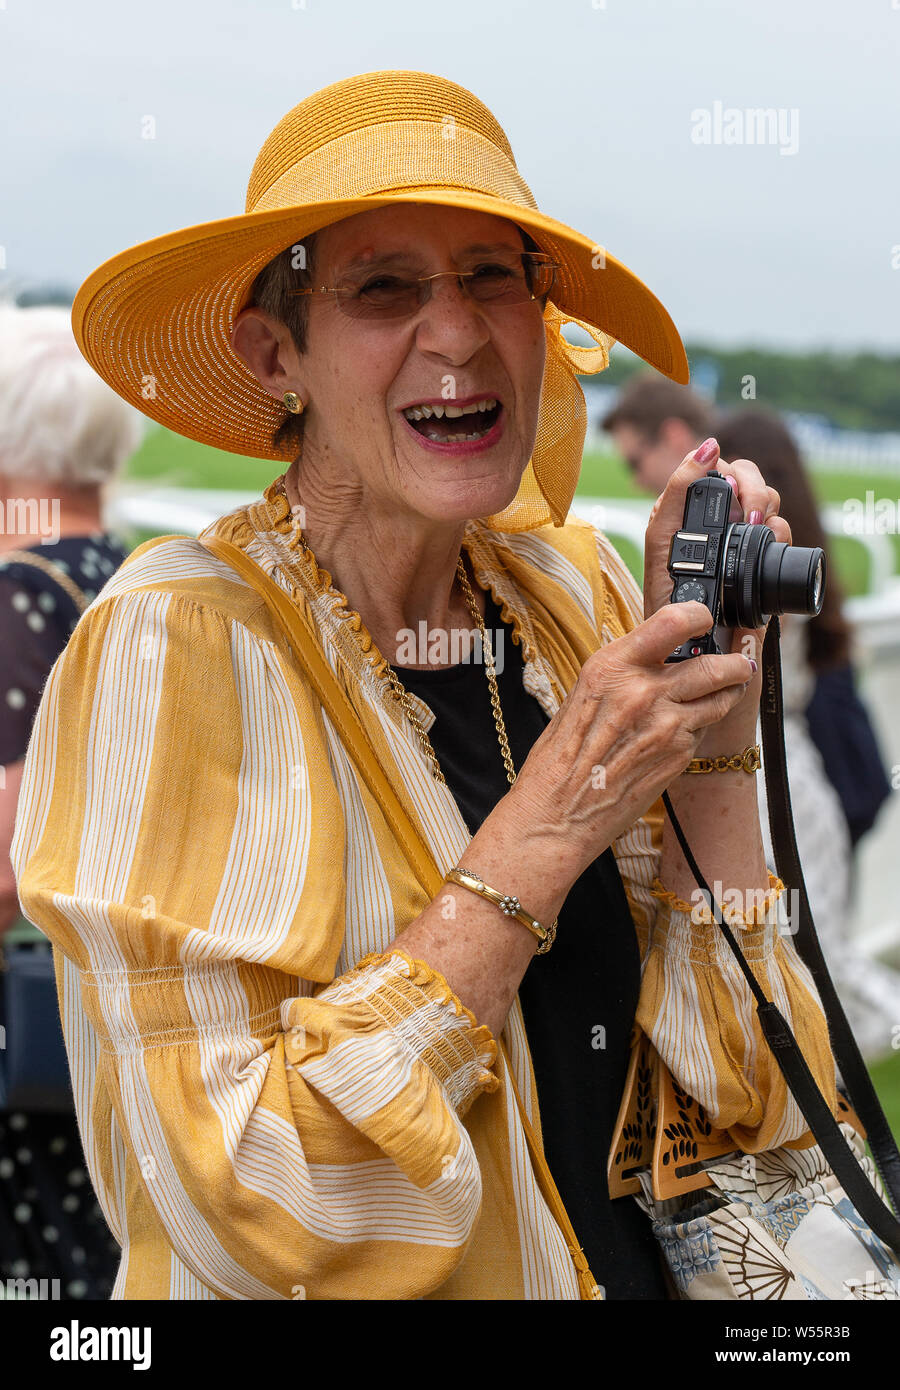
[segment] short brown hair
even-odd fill
[[[656,440],[665,420],[675,418],[683,421],[703,438],[713,434],[715,425],[715,413],[713,407],[689,387],[678,384],[658,375],[641,372],[631,378],[622,390],[615,405],[602,420],[603,429],[608,432],[624,424],[639,428],[650,440]]]
[[[287,325],[299,353],[306,352],[309,306],[309,296],[292,294],[296,289],[307,288],[312,284],[315,253],[316,233],[311,233],[301,240],[284,249],[265,265],[254,280],[248,304],[261,309]],[[288,445],[298,454],[302,446],[304,427],[303,415],[289,413],[273,435],[272,446],[278,449]],[[301,245],[304,253],[302,257],[297,254]]]

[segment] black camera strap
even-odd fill
[[[797,888],[800,922],[792,922],[798,954],[810,972],[818,990],[828,1025],[831,1046],[850,1100],[866,1130],[874,1162],[895,1209],[900,1211],[900,1154],[830,976],[815,930],[796,843],[787,773],[784,733],[779,619],[771,617],[763,648],[763,691],[760,711],[769,822],[777,870],[785,885]],[[801,1052],[792,1031],[775,1004],[768,1000],[742,953],[688,845],[667,793],[662,798],[685,858],[701,889],[756,1001],[760,1027],[787,1084],[823,1154],[861,1218],[885,1244],[900,1256],[900,1222],[872,1185],[846,1141]]]

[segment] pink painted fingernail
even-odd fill
[[[737,494],[738,488],[736,479],[733,475],[727,475],[727,481],[731,487],[734,493]]]
[[[694,461],[699,463],[704,464],[712,460],[718,451],[718,442],[714,437],[710,437],[703,442],[696,450],[694,456]]]
[[[753,509],[749,514],[747,520],[749,525],[757,525],[762,523],[763,519],[763,512],[757,509]]]
[[[748,658],[754,674],[758,671],[758,665],[754,658]]]

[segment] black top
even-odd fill
[[[630,1036],[640,985],[639,956],[635,930],[613,851],[609,848],[576,880],[560,913],[557,936],[550,953],[532,958],[518,991],[536,1077],[545,1154],[569,1217],[596,1279],[611,1299],[667,1299],[657,1245],[648,1221],[631,1197],[609,1200],[606,1163],[627,1072]],[[493,717],[486,673],[480,661],[467,660],[445,668],[425,670],[397,668],[406,689],[424,699],[436,716],[429,735],[447,782],[472,836],[509,787]],[[486,593],[485,623],[494,644],[500,700],[514,765],[519,772],[531,746],[549,722],[539,703],[523,688],[523,658],[490,593]],[[515,891],[515,885],[497,884],[500,891]]]
[[[0,551],[0,752],[0,765],[10,765],[25,757],[34,717],[50,670],[71,636],[80,615],[76,603],[57,581],[33,566],[5,560],[4,552]],[[82,536],[67,536],[54,543],[29,547],[27,552],[58,565],[83,592],[90,603],[125,559],[127,553],[114,535],[97,532]]]

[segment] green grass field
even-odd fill
[[[869,1072],[893,1134],[900,1140],[900,1051],[869,1066]]]
[[[277,463],[238,456],[196,443],[158,427],[153,427],[125,470],[125,478],[148,481],[170,487],[262,490],[281,470]],[[646,496],[636,488],[624,465],[616,457],[595,452],[585,453],[578,490],[581,496],[646,500]],[[863,499],[868,488],[877,496],[900,496],[900,475],[895,481],[881,474],[814,472],[812,480],[822,503],[839,503],[849,496]],[[833,538],[832,548],[833,562],[848,595],[865,594],[869,587],[869,554],[863,545],[850,536]],[[623,537],[615,537],[618,547],[633,573],[640,579],[643,557],[635,545]],[[129,536],[135,545],[155,532],[140,530]],[[896,557],[896,570],[900,573],[900,536],[892,536]]]
[[[817,471],[813,469],[812,476],[815,491],[821,504],[839,504],[849,497],[864,499],[869,488],[878,497],[900,498],[900,476],[895,480],[884,475]],[[584,457],[578,493],[611,498],[636,499],[646,496],[635,486],[624,465],[614,456],[588,452]],[[851,536],[832,537],[830,548],[833,562],[846,593],[850,596],[864,594],[869,590],[869,556],[865,546]],[[619,546],[633,573],[639,576],[641,571],[641,558],[633,545],[623,539]],[[895,553],[895,571],[900,572],[900,535],[890,537]]]

